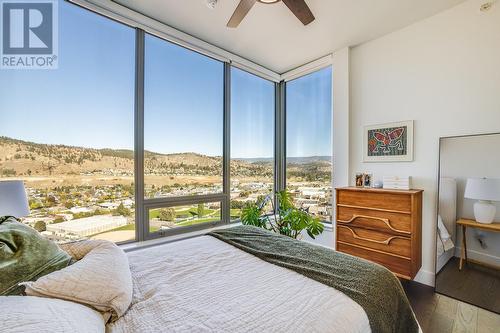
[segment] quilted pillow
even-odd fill
[[[12,218],[7,218],[4,221],[0,220],[0,295],[21,295],[24,288],[18,285],[19,282],[36,280],[40,277],[68,266],[73,259],[55,243],[45,238],[32,228]]]
[[[112,242],[101,240],[91,240],[67,244],[62,246],[77,262],[70,266],[42,277],[36,281],[24,283],[26,295],[56,298],[77,302],[91,307],[101,312],[106,320],[114,321],[123,315],[130,305],[132,298],[132,280],[127,257],[123,251]]]
[[[100,313],[88,307],[75,303],[57,299],[53,299],[25,296],[0,296],[0,323],[1,331],[7,333],[32,333],[51,332],[84,333],[105,333],[105,323],[103,318]]]

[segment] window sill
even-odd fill
[[[234,226],[242,224],[241,222],[237,221],[232,223],[215,227],[185,233],[177,235],[167,236],[161,238],[149,240],[141,242],[131,242],[123,244],[117,245],[126,252],[129,252],[143,249],[160,245],[174,242],[196,237],[202,236],[209,232],[213,230],[225,228]],[[326,231],[333,232],[333,225],[330,223],[323,223]]]
[[[117,245],[126,252],[130,252],[164,244],[183,240],[196,237],[202,236],[209,232],[213,230],[231,227],[232,226],[238,225],[241,223],[233,223],[221,225],[214,227],[184,233],[176,235],[166,236],[159,238],[144,241],[140,242],[131,242]]]

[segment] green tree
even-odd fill
[[[115,210],[113,215],[130,216],[131,214],[131,213],[130,209],[126,208],[123,204],[124,203],[120,203],[120,204]]]
[[[198,218],[202,218],[205,214],[205,208],[203,203],[199,203],[197,208],[197,212]]]
[[[16,176],[17,172],[13,169],[3,169],[1,172],[3,176],[8,176],[6,177],[12,176]]]
[[[175,221],[176,215],[176,213],[174,209],[172,208],[163,208],[165,209],[160,209],[159,214],[159,219],[163,221]]]
[[[233,209],[241,209],[245,207],[246,203],[242,201],[232,200],[231,200],[230,204],[230,208]]]
[[[46,231],[46,223],[43,221],[38,221],[34,224],[33,228],[39,232]]]
[[[53,222],[54,224],[58,223],[61,223],[65,221],[63,217],[56,217]]]
[[[38,209],[43,207],[42,203],[37,200],[34,199],[30,199],[29,202],[29,206],[31,210]]]
[[[65,202],[64,205],[67,209],[70,209],[74,207],[75,206],[73,202],[70,200],[69,200]]]
[[[50,207],[52,207],[56,205],[57,201],[56,197],[52,195],[47,195],[45,201],[45,206]]]

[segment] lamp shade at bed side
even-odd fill
[[[22,180],[10,180],[8,181],[0,181],[0,222],[2,217],[8,216],[12,216],[18,218],[26,216],[30,213],[26,191]]]
[[[479,200],[474,203],[474,215],[477,222],[484,223],[492,223],[496,213],[496,206],[490,201],[500,201],[500,179],[486,178],[469,178],[467,180],[464,198]]]

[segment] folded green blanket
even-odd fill
[[[409,333],[417,333],[419,328],[407,298],[399,281],[390,271],[383,267],[353,256],[334,251],[330,249],[299,241],[251,226],[239,226],[231,228],[216,230],[208,234],[268,262],[294,271],[319,282],[339,290],[356,302],[365,310],[373,333],[393,333],[400,332]]]
[[[2,222],[0,219],[0,295],[18,295],[22,294],[24,287],[17,286],[19,282],[30,281],[34,281],[40,277],[68,266],[73,259],[55,243],[49,240],[44,238],[35,230],[30,227],[19,222],[13,218],[8,218]]]

